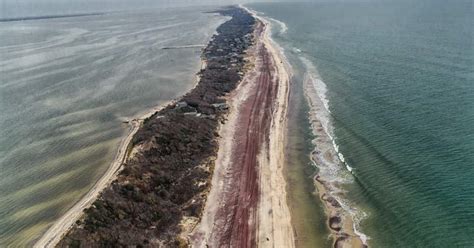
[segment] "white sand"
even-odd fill
[[[294,232],[292,227],[289,207],[287,203],[286,182],[283,172],[285,164],[285,152],[288,102],[291,71],[290,66],[287,62],[281,50],[278,46],[271,38],[271,27],[270,22],[258,16],[254,12],[247,10],[256,18],[265,24],[265,30],[263,34],[262,40],[270,55],[276,70],[274,77],[278,82],[278,92],[276,98],[275,107],[272,118],[269,141],[269,151],[264,150],[259,154],[260,176],[260,186],[261,194],[260,196],[257,235],[259,247],[285,247],[290,248],[295,246]]]

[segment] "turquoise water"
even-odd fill
[[[43,19],[15,22],[0,22],[0,247],[25,247],[40,236],[54,221],[85,194],[107,169],[114,157],[119,143],[127,128],[121,121],[140,115],[154,107],[179,96],[194,86],[196,73],[200,68],[200,48],[161,50],[166,46],[206,44],[217,27],[225,19],[214,14],[205,14],[206,8],[178,8],[174,9],[114,12],[101,15],[51,19]],[[36,16],[36,12],[26,16]]]
[[[304,67],[303,60],[307,59],[316,67],[318,75],[326,85],[334,139],[349,166],[353,168],[351,183],[344,185],[346,199],[351,205],[367,215],[357,219],[361,231],[369,236],[369,245],[376,247],[474,247],[474,186],[472,182],[474,177],[474,71],[473,24],[472,3],[468,1],[414,1],[410,2],[360,3],[303,3],[253,4],[249,6],[284,23],[289,30],[275,22],[277,30],[273,36],[284,48],[294,67]],[[305,58],[299,61],[291,58]]]

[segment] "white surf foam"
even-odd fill
[[[354,225],[354,233],[358,235],[362,241],[366,244],[368,236],[361,232],[359,226],[361,221],[367,217],[367,214],[361,210],[354,207],[343,195],[346,193],[340,185],[353,182],[354,168],[349,165],[339,148],[334,137],[329,101],[327,97],[327,88],[319,74],[314,64],[306,58],[299,56],[305,67],[304,83],[305,93],[310,106],[310,119],[314,137],[313,143],[316,147],[312,154],[312,158],[315,165],[319,170],[318,174],[321,179],[326,182],[325,186],[328,193],[340,202],[345,214],[349,215],[353,221]]]
[[[276,23],[280,26],[280,31],[279,29],[280,34],[285,34],[288,30],[288,29],[287,25],[283,22],[273,18],[267,17],[266,18]]]
[[[352,167],[347,163],[345,163],[346,165],[347,170],[352,173],[353,171],[353,167]]]

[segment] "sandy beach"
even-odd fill
[[[284,150],[287,104],[289,91],[289,66],[283,58],[283,55],[270,38],[270,23],[251,12],[258,21],[255,30],[256,43],[248,52],[247,58],[253,66],[247,73],[237,89],[228,96],[231,111],[226,122],[220,129],[220,144],[210,191],[201,221],[189,237],[194,247],[217,247],[224,246],[247,247],[294,247],[294,239],[289,209],[286,200],[286,184],[283,174]]]
[[[290,78],[291,78],[291,69],[289,64],[283,54],[282,50],[271,38],[271,24],[266,20],[258,16],[254,12],[250,11],[255,17],[265,24],[265,30],[263,40],[264,44],[272,58],[274,68],[273,81],[278,81],[278,86],[269,139],[268,150],[263,150],[259,158],[261,162],[260,168],[261,198],[259,209],[259,219],[258,236],[259,238],[258,247],[294,247],[295,241],[291,220],[290,210],[287,203],[286,186],[285,178],[283,174],[284,162],[284,149],[286,141],[287,116]]]

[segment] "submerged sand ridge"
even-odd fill
[[[282,59],[282,55],[275,47],[270,38],[270,26],[268,22],[254,15],[258,19],[255,29],[256,44],[248,51],[248,58],[254,66],[246,75],[236,90],[229,95],[229,101],[231,108],[231,112],[227,121],[221,128],[220,133],[221,139],[211,188],[201,222],[192,234],[190,238],[194,247],[294,247],[294,239],[289,210],[286,200],[286,184],[283,176],[284,146],[289,79],[288,70],[288,64]]]

